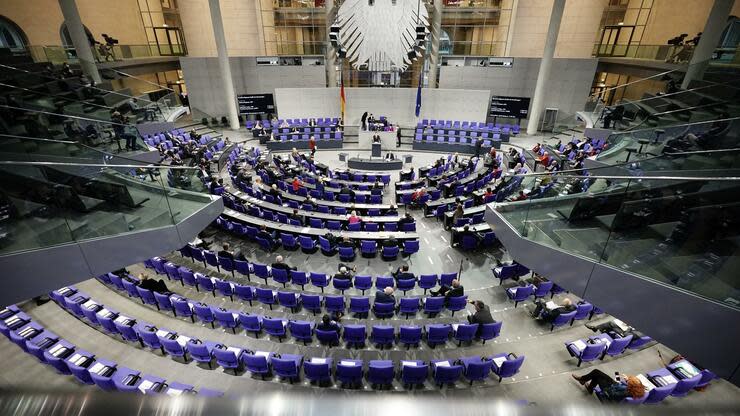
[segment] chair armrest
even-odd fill
[[[513,356],[514,359],[518,358],[516,354],[512,352],[512,353],[507,354],[507,360],[508,358],[508,357]]]

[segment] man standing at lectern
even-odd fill
[[[401,129],[399,124],[397,124],[396,127],[397,144],[397,148],[401,146]]]
[[[367,130],[367,123],[368,113],[366,110],[361,117],[362,127],[363,130]]]

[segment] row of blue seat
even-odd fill
[[[256,242],[267,252],[271,252],[286,241],[288,245],[283,247],[290,250],[297,247],[295,243],[296,236],[288,237],[288,233],[280,233],[281,239],[271,241],[258,235],[258,227],[243,224],[235,218],[227,219],[223,215],[216,219],[216,224],[223,229]],[[320,249],[324,255],[331,256],[338,253],[341,261],[353,261],[356,255],[355,247],[338,247],[332,244],[327,238],[318,235],[315,240],[313,236],[297,235],[298,244],[305,253],[312,253]],[[419,251],[419,240],[413,239],[402,240],[402,249],[397,246],[385,246],[381,248],[381,256],[386,260],[393,260],[400,254],[409,256]],[[378,241],[360,240],[360,251],[363,256],[370,257],[375,257],[378,252]],[[285,235],[285,240],[281,237]]]
[[[0,311],[0,331],[24,351],[34,356],[41,362],[49,365],[62,375],[74,375],[77,380],[85,384],[96,385],[106,391],[133,392],[145,394],[161,394],[171,396],[178,396],[184,394],[196,394],[207,397],[223,397],[223,392],[205,388],[195,390],[194,386],[173,381],[169,382],[163,378],[128,368],[84,350],[63,339],[34,321],[26,314],[20,311],[16,306],[12,305]]]
[[[52,296],[58,303],[81,319],[87,319],[90,323],[101,326],[109,332],[122,336],[125,340],[139,343],[151,349],[159,349],[164,353],[188,361],[188,356],[197,362],[206,363],[211,367],[214,359],[219,366],[233,371],[235,375],[244,369],[263,378],[273,373],[281,379],[288,379],[291,383],[299,379],[302,366],[306,380],[320,383],[330,381],[333,371],[338,382],[344,385],[360,385],[364,377],[364,363],[360,360],[340,360],[335,369],[330,358],[312,358],[307,361],[300,355],[253,351],[238,347],[229,347],[209,341],[201,341],[141,322],[115,325],[117,332],[110,331],[104,322],[111,318],[103,316],[111,311],[80,293],[64,296],[55,291]],[[436,384],[454,384],[464,375],[470,382],[486,380],[492,372],[500,378],[516,375],[525,358],[503,353],[489,358],[477,356],[460,358],[456,360],[434,360],[429,363],[433,370],[445,368],[439,372],[433,371],[433,378]],[[401,360],[399,374],[403,385],[421,385],[426,381],[429,371],[427,364],[421,361],[411,361]],[[395,370],[389,371],[389,367],[395,368],[394,362],[389,360],[371,360],[368,364],[367,381],[373,385],[390,385],[395,377]],[[392,345],[394,341],[393,328],[374,326],[370,340],[381,345]],[[344,339],[349,344],[365,344],[364,328],[347,325],[344,330]],[[307,322],[291,321],[277,324],[284,328],[293,324],[290,329],[294,337],[306,331]],[[428,330],[429,342],[446,342],[446,336],[432,334],[436,326]],[[459,326],[455,332],[462,335],[463,329]],[[478,327],[468,325],[472,330]],[[322,332],[338,333],[332,331],[317,331]],[[89,308],[94,304],[98,308]]]
[[[325,273],[308,272],[297,270],[274,269],[268,265],[259,263],[251,263],[245,260],[233,260],[218,256],[209,250],[193,251],[198,249],[189,245],[179,251],[184,258],[189,258],[203,262],[204,267],[211,266],[216,268],[220,273],[222,268],[236,277],[234,272],[238,272],[250,281],[252,275],[265,281],[267,286],[269,278],[285,287],[289,282],[304,289],[310,283],[323,291],[332,281],[335,288],[343,293],[353,287],[364,293],[374,287],[378,290],[382,290],[387,287],[393,287],[405,293],[414,289],[417,284],[426,294],[427,290],[433,289],[439,285],[449,287],[458,276],[457,272],[437,274],[421,274],[418,279],[401,279],[397,281],[391,276],[378,276],[374,279],[369,275],[355,275],[351,281],[341,279],[337,280]],[[145,266],[170,279],[192,286],[202,285],[209,291],[218,290],[224,293],[229,290],[228,285],[236,287],[238,283],[212,278],[193,271],[160,257],[154,257],[144,262]],[[199,255],[190,257],[194,253],[199,253]]]

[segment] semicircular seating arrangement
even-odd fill
[[[319,343],[325,342],[320,331],[315,331],[316,321],[300,321],[301,326],[289,325],[290,320],[236,310],[229,310],[189,299],[176,294],[166,295],[140,288],[136,284],[136,279],[130,276],[125,279],[111,273],[97,277],[100,281],[160,310],[171,312],[174,316],[187,317],[194,323],[198,320],[215,328],[215,324],[236,334],[237,329],[256,336],[264,333],[277,338],[280,342],[290,334],[294,339],[303,343],[313,342],[314,331]],[[342,313],[347,312],[356,316],[368,316],[371,310],[378,318],[385,319],[397,314],[408,316],[417,312],[420,308],[418,298],[402,298],[397,306],[393,304],[376,303],[371,307],[368,297],[351,297],[348,310],[343,296],[330,296],[308,295],[257,288],[257,293],[264,294],[260,302],[267,305],[271,308],[282,299],[282,306],[293,312],[297,308],[302,306],[314,312],[323,305],[327,313]],[[432,323],[424,326],[414,325],[400,325],[396,331],[395,327],[386,325],[372,325],[370,329],[370,339],[384,331],[390,331],[391,340],[397,339],[408,348],[413,345],[418,347],[423,334],[427,335],[428,344],[433,348],[440,344],[445,345],[450,338],[457,341],[459,346],[464,342],[469,344],[478,339],[484,344],[488,340],[494,339],[500,334],[502,322],[481,325],[462,322],[460,323]],[[353,325],[349,327],[354,334],[355,344],[364,346],[368,328],[364,325]],[[466,297],[458,299],[450,298],[450,303],[447,307],[453,310],[464,308]],[[428,314],[436,314],[445,308],[444,298],[429,298],[435,300],[435,311]],[[349,342],[347,337],[352,337],[345,330],[345,341]],[[376,343],[382,348],[386,342]],[[329,346],[339,344],[332,341]]]
[[[277,380],[287,379],[291,383],[300,380],[302,371],[306,379],[320,386],[330,382],[333,376],[340,387],[347,385],[354,387],[362,384],[364,377],[373,388],[388,386],[397,378],[404,387],[414,387],[424,384],[428,379],[440,387],[454,384],[463,377],[472,385],[474,381],[484,381],[492,376],[498,376],[498,381],[516,374],[524,361],[524,356],[502,353],[488,357],[474,356],[426,362],[419,360],[402,360],[397,363],[391,360],[370,360],[365,371],[363,360],[341,360],[333,367],[331,357],[306,357],[295,354],[282,354],[266,351],[259,351],[202,340],[155,326],[107,308],[74,287],[66,287],[50,293],[51,298],[74,316],[114,336],[120,336],[124,342],[138,343],[142,347],[188,362],[192,360],[212,368],[214,362],[225,370],[231,370],[235,376],[245,371],[264,380],[266,376],[275,376]],[[314,330],[308,322],[277,320],[273,328],[267,326],[272,319],[266,317],[262,319],[267,333],[284,334],[288,327],[294,338],[299,339]],[[478,325],[448,325],[444,341],[437,340],[436,331],[446,326],[430,325],[427,329],[428,342],[446,342],[450,329],[471,341],[475,334]],[[347,324],[343,329],[343,339],[349,345],[364,345],[366,341],[363,327]],[[387,334],[388,327],[373,327],[373,332],[367,341],[381,345],[392,345],[395,341],[393,333]],[[401,343],[419,343],[420,339],[407,341],[402,333],[398,338]],[[110,276],[100,276],[104,282]],[[237,315],[230,311],[222,311],[230,315]],[[330,336],[327,342],[333,342]]]
[[[128,368],[77,347],[34,321],[14,305],[10,305],[0,312],[5,324],[0,327],[1,332],[24,351],[38,359],[42,363],[50,366],[61,375],[73,375],[81,384],[95,385],[103,390],[133,393],[178,396],[185,394],[196,394],[206,397],[223,397],[223,392],[207,388],[200,388],[196,390],[194,386],[174,381],[168,381],[163,378]],[[65,293],[72,294],[74,289],[70,289]]]

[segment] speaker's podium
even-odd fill
[[[381,157],[382,152],[381,147],[381,143],[372,143],[372,147],[371,154],[372,157]]]

